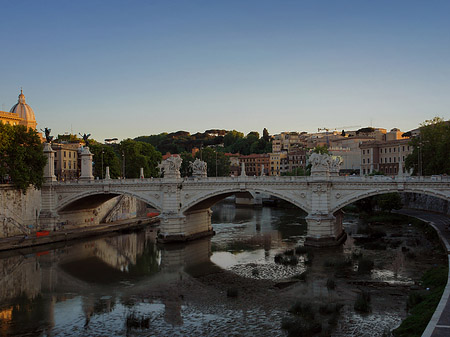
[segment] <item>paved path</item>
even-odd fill
[[[0,251],[29,247],[76,239],[92,236],[106,234],[112,232],[128,229],[139,228],[149,224],[157,223],[160,220],[156,218],[135,218],[131,219],[121,220],[109,223],[104,223],[96,225],[59,230],[55,232],[51,231],[48,236],[36,237],[36,234],[31,234],[25,237],[22,235],[9,237],[0,239]]]
[[[422,336],[423,337],[446,337],[450,336],[450,267],[449,269],[449,274],[447,284],[441,299],[435,312]],[[447,249],[449,268],[450,266],[450,217],[445,215],[439,214],[418,210],[403,209],[397,212],[418,218],[428,222],[432,222],[432,225],[439,231]]]

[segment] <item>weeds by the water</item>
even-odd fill
[[[146,316],[138,316],[134,313],[132,313],[126,317],[126,325],[127,329],[148,329],[150,325],[150,317]]]
[[[369,313],[371,310],[370,303],[371,297],[369,292],[361,291],[357,296],[354,306],[355,311],[363,313]]]
[[[301,281],[306,281],[308,273],[309,272],[305,271],[301,273],[293,276],[294,279],[297,279]]]
[[[282,320],[282,328],[288,332],[288,336],[317,336],[320,332],[320,336],[330,336],[333,328],[337,323],[340,311],[343,306],[342,304],[323,304],[318,307],[308,302],[305,303],[297,301],[288,311],[295,316],[293,317],[286,318]]]
[[[228,288],[227,291],[227,297],[235,298],[238,297],[238,289],[236,288]]]
[[[327,289],[332,290],[334,290],[336,287],[336,282],[332,279],[328,279],[326,284],[327,288]]]
[[[296,302],[288,311],[298,316],[308,319],[314,319],[315,314],[311,303],[308,303]]]
[[[411,293],[407,304],[411,315],[405,319],[399,327],[393,331],[393,335],[399,337],[410,337],[421,336],[438,305],[447,282],[448,274],[448,266],[439,266],[428,271],[423,275],[421,280],[424,290],[420,292],[415,292]]]
[[[308,248],[307,248],[303,246],[297,246],[295,249],[295,253],[299,255],[306,254],[308,252]]]
[[[371,259],[366,258],[362,258],[359,260],[358,267],[358,273],[362,274],[366,273],[370,273],[374,266],[374,261]]]

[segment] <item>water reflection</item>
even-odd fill
[[[155,242],[156,229],[151,229],[78,242],[65,243],[0,254],[0,335],[32,335],[73,336],[86,335],[99,336],[148,335],[150,330],[153,335],[203,335],[207,333],[219,335],[281,335],[280,324],[293,298],[324,303],[337,303],[342,297],[352,299],[358,288],[343,281],[335,292],[327,288],[327,279],[355,272],[357,261],[338,270],[326,266],[324,261],[350,258],[359,249],[350,235],[343,246],[327,249],[314,249],[313,264],[308,265],[306,255],[298,254],[298,264],[284,265],[275,263],[275,256],[302,243],[306,230],[303,213],[295,209],[282,210],[273,208],[251,209],[237,208],[227,203],[214,209],[212,222],[216,235],[209,239],[197,240],[187,244],[158,246]],[[369,277],[375,280],[406,282],[412,280],[401,273],[407,266],[400,253],[376,252],[379,261]],[[388,311],[383,305],[384,295],[379,294],[381,310],[376,309],[367,321],[388,317],[392,323],[400,320],[398,297]],[[306,272],[311,276],[283,292],[283,282]],[[338,335],[356,321],[366,321],[349,310],[345,325],[338,328]],[[226,298],[226,289],[237,286],[246,291],[236,299]],[[357,219],[346,219],[347,232],[357,234]]]

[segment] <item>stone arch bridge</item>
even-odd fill
[[[331,157],[324,155],[310,156],[313,164],[311,176],[303,177],[256,176],[220,177],[206,177],[206,166],[200,162],[194,163],[194,177],[181,178],[179,172],[181,159],[172,157],[161,164],[161,168],[164,173],[164,178],[110,179],[94,180],[92,174],[92,156],[87,148],[82,155],[82,161],[87,158],[87,163],[82,162],[82,173],[79,181],[57,182],[53,175],[51,161],[52,150],[46,147],[46,154],[50,158],[45,173],[46,180],[42,189],[42,200],[40,220],[42,225],[51,225],[59,220],[59,212],[79,201],[94,198],[107,200],[118,195],[130,195],[151,205],[160,211],[160,228],[159,239],[164,242],[189,240],[202,236],[212,234],[210,207],[219,200],[239,192],[259,192],[271,195],[290,202],[307,212],[307,244],[318,246],[322,246],[339,244],[345,237],[342,225],[341,208],[353,202],[370,196],[392,192],[408,192],[425,194],[450,200],[450,178],[445,176],[421,177],[399,177],[375,176],[368,177],[350,176],[338,177],[339,162],[333,164]]]

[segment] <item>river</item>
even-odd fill
[[[415,240],[414,248],[416,257],[413,262],[405,258],[398,244],[384,250],[362,249],[350,235],[343,246],[330,249],[314,249],[314,261],[310,264],[305,254],[298,254],[297,263],[286,265],[274,262],[277,255],[303,244],[306,232],[305,215],[298,209],[258,208],[237,208],[231,203],[221,203],[214,207],[212,221],[216,236],[180,245],[159,245],[155,243],[156,228],[150,227],[142,231],[37,247],[25,250],[0,253],[0,336],[10,336],[239,336],[243,335],[282,336],[287,334],[281,328],[282,320],[291,315],[286,310],[297,301],[342,305],[340,319],[332,326],[332,336],[377,336],[399,324],[406,314],[407,289],[417,280],[424,264],[434,263],[433,256],[419,257],[422,247],[427,248],[427,242],[417,242],[419,235],[414,228],[394,229],[410,240]],[[384,286],[370,288],[372,293],[371,312],[359,315],[353,309],[354,300],[366,280]],[[375,260],[375,267],[366,275],[356,274],[357,262],[351,258],[362,252]],[[355,234],[360,223],[357,218],[345,217],[346,232]],[[338,270],[329,267],[337,260],[349,260],[349,265]],[[292,282],[292,277],[299,275],[308,270],[307,280]],[[328,289],[327,282],[331,277],[336,283],[336,289]]]

